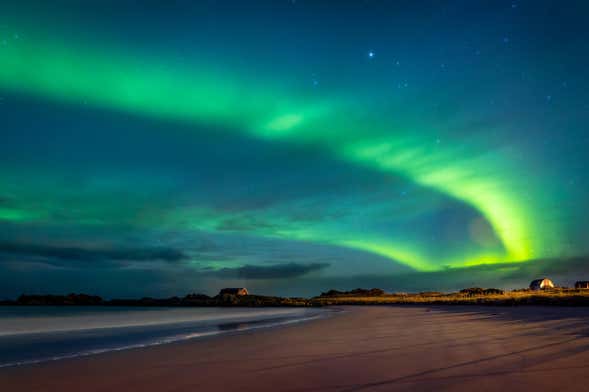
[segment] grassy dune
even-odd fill
[[[549,289],[540,291],[524,290],[515,290],[502,293],[487,294],[457,293],[447,293],[427,292],[415,294],[398,293],[392,294],[372,295],[368,296],[351,294],[333,295],[323,295],[310,300],[315,305],[364,305],[387,304],[450,304],[465,305],[469,304],[478,305],[484,304],[493,305],[554,305],[589,306],[589,289]]]

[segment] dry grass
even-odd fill
[[[465,305],[469,304],[510,305],[556,305],[579,306],[589,306],[589,289],[582,290],[570,289],[551,289],[538,291],[524,290],[517,290],[506,292],[502,294],[472,295],[457,293],[446,293],[388,294],[380,296],[357,296],[349,295],[322,297],[316,297],[310,300],[314,305],[365,305],[388,304],[450,304]]]

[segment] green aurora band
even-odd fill
[[[508,152],[495,151],[491,154],[465,154],[471,146],[442,146],[432,143],[431,131],[407,128],[370,119],[370,115],[357,107],[352,99],[308,97],[303,94],[289,94],[289,86],[267,81],[251,80],[203,62],[197,69],[162,63],[147,57],[135,57],[112,48],[108,50],[61,44],[47,40],[23,40],[4,47],[0,54],[0,87],[6,90],[74,104],[86,103],[95,107],[174,121],[215,126],[242,132],[259,139],[322,147],[335,157],[356,164],[403,177],[423,187],[427,187],[473,207],[489,222],[504,248],[504,252],[479,255],[473,258],[446,260],[429,260],[419,252],[419,246],[396,243],[391,239],[363,233],[347,233],[330,227],[303,229],[287,226],[276,232],[259,234],[332,244],[367,251],[390,258],[418,270],[435,270],[444,266],[459,267],[487,263],[523,261],[550,255],[557,250],[546,247],[548,234],[554,240],[559,238],[560,229],[556,222],[550,227],[534,224],[534,201],[521,199],[514,190],[519,179],[525,176],[525,172],[512,163]],[[23,211],[0,210],[1,220],[33,220],[36,214]],[[197,229],[207,229],[207,225],[200,222],[194,224]]]

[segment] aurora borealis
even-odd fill
[[[384,289],[419,290],[426,281],[436,289],[453,289],[465,284],[512,286],[528,281],[527,273],[551,273],[564,278],[587,271],[588,174],[589,52],[584,5],[579,1],[560,7],[548,2],[404,2],[363,1],[338,3],[297,1],[266,2],[144,2],[42,3],[15,2],[0,5],[0,112],[2,119],[0,185],[0,296],[13,296],[25,291],[92,291],[103,295],[176,294],[188,290],[215,291],[220,286],[243,285],[268,294],[313,294],[322,289],[382,285]]]

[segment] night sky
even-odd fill
[[[514,288],[546,275],[563,285],[589,278],[589,10],[588,2],[498,1],[301,1],[21,1],[0,3],[0,297],[12,298],[22,293],[64,293],[81,291],[106,296],[165,296],[195,291],[213,294],[224,286],[245,286],[257,294],[312,295],[331,288],[380,287],[390,291],[453,290],[475,285]]]

